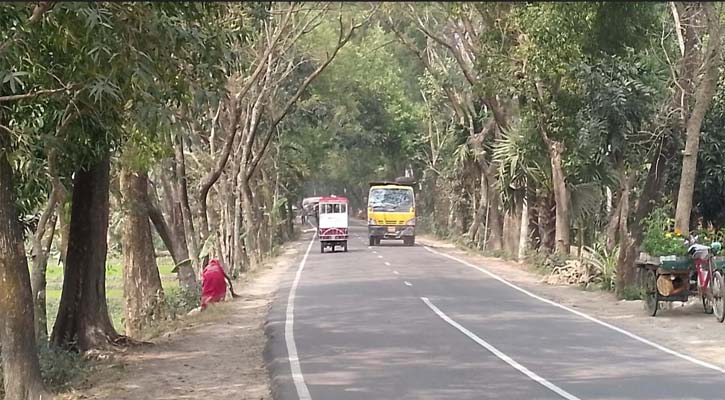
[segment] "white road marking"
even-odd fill
[[[299,360],[293,332],[294,320],[294,300],[296,292],[301,276],[303,270],[316,236],[315,232],[300,263],[289,293],[286,313],[285,332],[285,338],[292,377],[300,400],[311,400],[311,396],[304,380]]]
[[[434,305],[425,297],[421,297],[422,301],[443,320],[455,328],[500,359],[530,378],[536,382],[556,393],[567,400],[580,400],[579,398],[571,394],[528,369],[511,358],[493,346],[449,317]]]
[[[508,281],[498,275],[480,267],[458,258],[432,249],[427,246],[423,246],[427,251],[450,259],[475,269],[524,294],[530,297],[553,306],[567,311],[595,323],[620,333],[633,339],[669,354],[688,361],[700,366],[725,374],[725,369],[704,361],[700,360],[651,341],[638,335],[598,319],[589,315],[535,294]]]
[[[384,263],[386,266],[390,266],[392,265],[388,262],[384,262]]]
[[[375,250],[373,250],[373,254],[377,254],[377,251]]]
[[[406,281],[404,281],[404,284],[409,287],[412,287],[412,284],[410,282]]]
[[[382,259],[384,257],[381,255],[377,255],[379,256],[377,257]]]
[[[392,272],[397,275],[399,275],[399,272],[395,270]]]

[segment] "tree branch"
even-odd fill
[[[274,135],[273,133],[281,121],[285,117],[307,88],[333,60],[341,49],[351,38],[355,31],[369,21],[379,7],[379,4],[361,23],[352,25],[348,33],[344,34],[344,29],[342,21],[342,17],[340,17],[340,32],[337,44],[335,48],[322,65],[321,65],[306,78],[296,92],[285,105],[282,112],[272,120],[266,131],[266,137],[262,147],[259,152],[255,155],[249,167],[246,172],[247,179],[251,179],[266,151]]]
[[[54,89],[49,89],[37,90],[33,92],[21,94],[12,95],[0,96],[0,103],[9,102],[27,99],[36,97],[41,96],[50,95],[58,93],[72,89],[72,86]]]
[[[32,13],[28,21],[28,25],[32,25],[38,22],[45,13],[54,7],[55,2],[39,2],[33,9]],[[17,30],[13,36],[1,44],[0,45],[0,57],[10,46],[10,45],[18,41],[20,37],[22,30]]]

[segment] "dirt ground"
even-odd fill
[[[725,324],[718,323],[713,315],[704,314],[701,302],[694,300],[686,304],[678,303],[664,303],[666,308],[659,310],[656,317],[647,316],[643,302],[618,300],[613,294],[601,291],[585,291],[577,287],[570,286],[550,285],[543,283],[543,276],[532,271],[524,264],[493,258],[480,256],[472,252],[463,250],[449,243],[424,236],[418,242],[485,268],[507,280],[534,293],[602,320],[669,348],[721,367],[725,367]],[[620,334],[612,331],[613,336]]]
[[[62,400],[93,399],[136,400],[147,399],[263,400],[271,398],[268,375],[264,363],[263,352],[266,341],[264,333],[264,324],[272,298],[287,267],[296,260],[299,252],[304,250],[300,242],[294,242],[284,247],[282,254],[235,284],[235,290],[241,297],[219,305],[210,306],[209,310],[183,319],[178,329],[155,340],[153,346],[138,348],[119,355],[91,378],[90,388],[61,396]]]

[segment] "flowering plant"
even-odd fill
[[[642,245],[645,252],[653,256],[668,256],[672,255],[679,256],[687,256],[687,238],[678,229],[672,229],[673,223],[666,208],[659,208],[652,211],[650,215],[642,221],[645,228]]]

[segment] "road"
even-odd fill
[[[425,246],[405,247],[395,242],[384,242],[382,246],[368,248],[365,227],[352,227],[349,253],[320,254],[319,243],[308,233],[304,247],[310,252],[289,272],[270,313],[266,331],[270,338],[266,351],[276,400],[418,399],[725,399],[725,370],[664,347],[605,322],[560,305],[507,282],[485,270],[485,265],[472,265]]]

